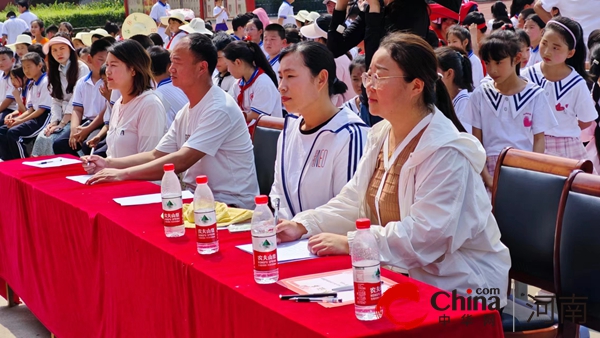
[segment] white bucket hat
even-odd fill
[[[168,26],[169,22],[169,19],[175,19],[181,21],[184,25],[189,23],[185,20],[185,14],[179,11],[172,10],[169,15],[164,17],[161,17],[160,20],[162,24]]]
[[[11,50],[16,51],[16,45],[19,44],[23,44],[32,45],[32,40],[31,36],[25,34],[21,34],[17,36],[15,43],[6,45],[6,47],[10,48]]]
[[[206,28],[204,19],[199,18],[194,18],[189,24],[181,26],[180,27],[179,29],[184,31],[188,33],[198,33],[205,34],[211,36],[213,35],[213,32],[212,32]]]
[[[92,37],[95,35],[99,35],[103,37],[111,36],[106,30],[99,28],[100,29],[95,29],[89,32],[84,33],[81,35],[81,39],[84,44],[89,47],[91,47],[92,43]],[[77,39],[77,34],[76,37]]]

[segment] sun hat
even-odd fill
[[[31,36],[25,34],[21,34],[17,36],[15,43],[6,45],[6,47],[7,47],[14,51],[16,50],[16,45],[19,44],[25,44],[30,45],[32,44],[32,40]]]
[[[301,27],[300,31],[303,36],[309,39],[323,38],[327,39],[328,34],[327,31],[330,25],[331,21],[331,15],[324,15],[316,19],[314,23]]]
[[[320,13],[316,12],[311,12],[306,16],[305,21],[311,23],[313,22],[321,16]]]
[[[50,51],[50,49],[52,45],[61,44],[65,44],[71,48],[73,50],[75,50],[71,42],[67,39],[63,37],[59,36],[56,36],[51,39],[45,44],[43,46],[43,50],[44,54],[48,55]]]
[[[128,16],[125,20],[121,28],[122,36],[125,39],[127,39],[134,35],[142,34],[140,35],[146,35],[146,36],[152,33],[157,33],[158,29],[155,21],[149,16],[143,13],[133,13]]]
[[[198,33],[205,34],[211,36],[213,35],[213,32],[212,32],[206,28],[206,25],[204,20],[200,18],[194,18],[190,23],[182,26],[181,25],[179,29],[184,31],[188,33]]]
[[[305,22],[309,13],[307,10],[301,10],[293,17],[298,21],[299,21],[303,23]]]
[[[99,28],[93,30],[89,32],[83,33],[81,37],[81,40],[84,44],[85,45],[89,47],[92,45],[92,40],[93,36],[98,35],[102,36],[103,37],[111,36],[106,30]]]
[[[184,25],[189,23],[185,20],[185,14],[179,11],[173,11],[175,10],[171,11],[169,15],[164,17],[161,17],[160,20],[162,24],[168,26],[169,22],[169,19],[174,19],[179,21],[183,23]]]

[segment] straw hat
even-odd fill
[[[140,34],[146,36],[152,33],[156,33],[158,29],[155,21],[149,16],[143,13],[133,13],[128,16],[125,20],[121,28],[122,36],[125,40],[132,36]]]
[[[318,12],[311,12],[306,16],[305,21],[311,23],[313,22],[321,16]]]
[[[101,35],[99,36],[106,37],[111,35],[105,30],[100,28],[82,34],[81,39],[84,44],[89,47],[92,45],[92,37],[96,35]]]
[[[205,34],[211,36],[213,35],[213,32],[212,32],[206,28],[204,19],[199,18],[194,18],[189,24],[181,26],[180,27],[179,29],[184,31],[188,33],[198,33]]]
[[[299,21],[303,23],[305,22],[309,13],[307,10],[301,10],[293,17],[298,21]]]
[[[179,11],[174,11],[174,10],[170,12],[169,16],[161,17],[160,19],[162,24],[163,24],[167,26],[169,25],[169,19],[175,19],[181,21],[184,25],[189,23],[185,20],[185,14]]]
[[[16,45],[19,44],[25,44],[30,45],[32,44],[32,40],[31,36],[25,34],[21,34],[17,36],[15,43],[6,45],[6,46],[14,51],[16,51]]]
[[[83,37],[85,33],[86,35],[86,32],[79,32],[75,35],[76,36],[71,39],[74,40],[80,40],[83,44]]]

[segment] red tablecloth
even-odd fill
[[[290,292],[280,285],[258,285],[253,280],[251,256],[234,247],[251,241],[248,233],[231,234],[227,231],[219,231],[221,252],[210,256],[197,255],[192,229],[181,239],[167,239],[163,232],[160,204],[126,207],[118,206],[112,198],[159,192],[159,186],[145,182],[129,182],[87,186],[65,179],[67,175],[84,174],[80,164],[52,169],[39,169],[22,165],[20,161],[0,162],[0,189],[4,198],[0,212],[0,277],[7,281],[44,325],[59,337],[177,337],[224,336],[311,336],[398,336],[399,327],[385,318],[374,322],[360,322],[355,318],[353,305],[330,309],[317,305],[280,301],[277,295]],[[426,308],[429,312],[425,321],[416,328],[402,331],[402,337],[503,337],[500,316],[495,312],[468,311],[440,312],[431,309],[430,296],[439,289],[384,270],[383,275],[397,281],[409,281],[418,286],[421,299],[417,304],[393,307],[395,318],[402,318]],[[350,257],[340,256],[290,263],[280,265],[280,278],[350,268]],[[450,317],[446,324],[439,323],[439,317],[444,314]],[[472,316],[466,323],[463,317],[465,313]],[[491,315],[492,321],[486,323],[483,318]]]

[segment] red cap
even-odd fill
[[[196,177],[196,183],[199,184],[206,184],[208,181],[208,179],[206,175],[200,175]]]
[[[260,195],[255,197],[255,202],[257,205],[266,204],[268,203],[268,196],[264,195]]]
[[[167,163],[166,165],[165,163],[163,167],[164,171],[174,171],[174,164],[170,163]]]
[[[369,229],[371,224],[370,221],[371,220],[366,218],[356,219],[356,225],[357,229]]]

